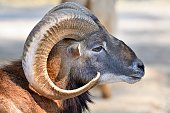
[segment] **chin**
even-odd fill
[[[136,74],[127,76],[128,75],[117,75],[110,73],[105,74],[101,75],[100,79],[99,80],[99,84],[113,83],[120,82],[125,82],[131,84],[133,84],[140,81],[140,80],[143,78],[138,76],[140,75]]]
[[[128,79],[122,81],[129,83],[129,84],[133,84],[140,81],[142,79],[138,79],[134,78],[136,79],[132,78],[128,78]]]
[[[135,74],[135,75],[128,76],[124,76],[122,80],[122,81],[126,82],[130,84],[133,84],[140,81],[142,78],[143,77],[140,77]]]

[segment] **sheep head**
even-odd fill
[[[129,83],[134,83],[140,80],[144,73],[144,67],[142,62],[138,59],[133,51],[126,45],[121,41],[117,39],[110,35],[100,23],[96,17],[87,9],[75,3],[64,3],[54,8],[46,14],[43,18],[33,29],[29,35],[25,43],[22,61],[22,65],[24,70],[25,75],[30,84],[35,91],[44,96],[51,99],[66,99],[74,97],[79,95],[85,92],[95,85],[98,84],[108,82],[125,81]],[[52,58],[55,57],[58,59],[55,63],[59,65],[56,74],[57,72],[56,78],[60,79],[66,76],[69,77],[75,81],[84,85],[79,88],[71,90],[60,89],[50,78],[48,72],[47,67],[47,63],[48,59]]]

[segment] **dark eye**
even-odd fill
[[[101,46],[99,46],[94,48],[91,50],[95,52],[99,52],[104,48]]]

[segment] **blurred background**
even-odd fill
[[[92,89],[94,104],[89,104],[92,113],[170,113],[170,0],[102,0],[91,0],[89,8],[98,16],[101,21],[106,27],[111,34],[121,40],[122,40],[134,50],[139,58],[144,62],[146,69],[146,73],[144,77],[141,81],[137,83],[132,85],[125,83],[115,83],[111,85],[111,90],[109,90],[112,94],[110,98],[106,99],[99,98],[100,96],[100,91],[96,88]],[[35,25],[43,16],[47,12],[62,1],[58,0],[0,0],[0,65],[8,64],[12,60],[20,59],[21,57],[24,42],[32,29]]]

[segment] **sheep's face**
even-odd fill
[[[78,82],[82,83],[86,83],[96,76],[96,72],[100,72],[101,76],[99,80],[99,83],[108,83],[113,82],[124,81],[130,83],[134,83],[140,80],[141,78],[144,74],[144,67],[143,63],[139,60],[135,54],[124,42],[119,40],[112,36],[104,32],[98,32],[89,36],[83,40],[79,42],[74,43],[68,46],[66,50],[67,55],[64,55],[64,59],[63,62],[65,62],[65,66],[68,70],[68,66],[70,67],[69,69],[69,73],[72,78],[73,79]],[[65,71],[64,67],[62,67]]]

